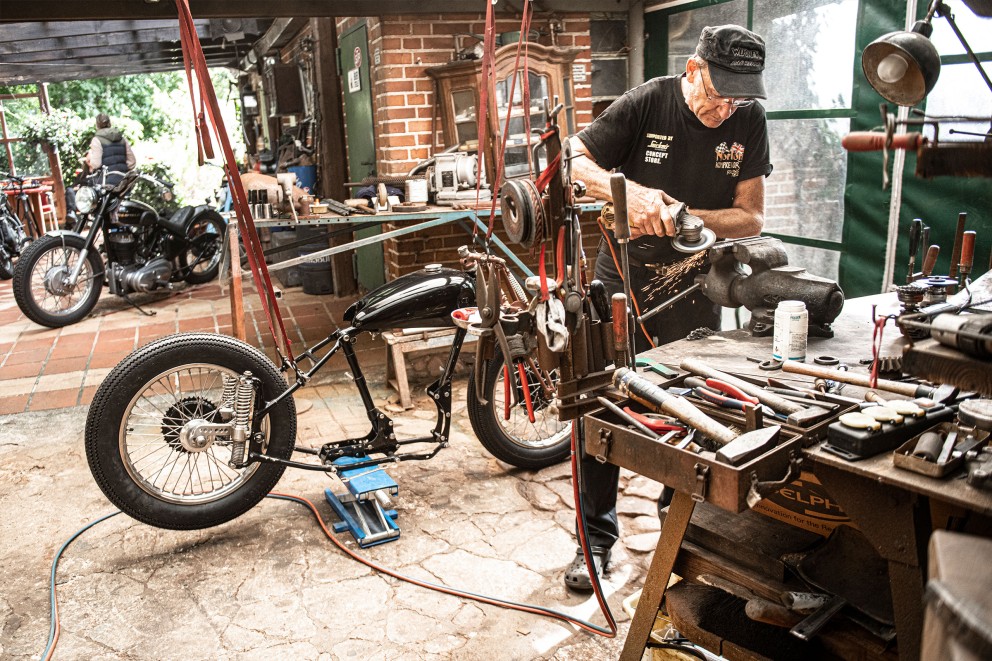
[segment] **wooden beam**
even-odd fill
[[[345,187],[347,167],[341,82],[336,66],[337,34],[334,18],[314,18],[313,23],[315,78],[315,86],[318,93],[316,101],[316,120],[318,130],[320,190],[326,196],[340,201],[348,197]],[[332,278],[336,296],[341,296],[353,294],[357,288],[352,253],[342,253],[332,256]],[[352,232],[332,238],[332,245],[341,245],[353,239]]]
[[[278,2],[266,0],[190,0],[191,13],[198,18],[297,17],[371,16],[406,14],[466,13],[483,14],[484,6],[477,0],[424,0],[418,3],[407,0],[369,0],[365,2],[350,0],[282,0]],[[68,20],[113,20],[125,17],[136,19],[167,19],[176,17],[175,6],[169,2],[138,2],[134,0],[105,0],[101,2],[92,2],[57,0],[0,0],[0,22]],[[615,0],[607,4],[600,0],[542,0],[542,10],[562,13],[598,11],[624,12],[629,9],[630,0]],[[495,9],[501,13],[516,14],[520,8],[501,1]]]
[[[98,46],[130,45],[135,43],[152,42],[176,42],[180,40],[177,22],[152,21],[139,23],[157,24],[157,26],[138,29],[103,31],[95,33],[80,30],[72,34],[60,29],[58,34],[38,36],[35,23],[0,24],[0,55],[9,55],[62,49],[86,48]],[[202,39],[209,38],[208,21],[197,21],[197,35]],[[81,26],[83,23],[55,23],[46,25],[71,26]]]

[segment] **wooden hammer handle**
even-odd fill
[[[833,380],[864,387],[871,387],[870,377],[865,374],[827,368],[795,361],[784,361],[782,368],[784,372],[801,374]],[[878,379],[875,388],[904,395],[910,397],[916,397],[919,389],[918,384],[900,382],[883,379]]]

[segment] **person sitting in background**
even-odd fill
[[[106,167],[108,172],[126,172],[135,167],[136,160],[130,146],[120,130],[112,127],[110,117],[104,113],[99,113],[96,118],[97,131],[90,144],[89,150],[83,161],[91,172],[97,172],[102,167]],[[107,174],[106,184],[116,185],[123,177],[119,174]]]

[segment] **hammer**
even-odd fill
[[[619,391],[655,411],[671,415],[707,436],[723,447],[715,454],[717,460],[730,465],[739,466],[764,453],[776,445],[778,440],[779,426],[770,426],[742,434],[739,434],[707,415],[686,399],[670,394],[650,381],[628,368],[619,368],[613,374],[613,384]]]
[[[950,386],[940,386],[936,388],[919,384],[883,379],[878,379],[875,388],[903,395],[909,397],[924,397],[932,399],[940,404],[957,397],[958,389]],[[869,376],[844,370],[837,370],[795,361],[786,360],[783,364],[782,368],[784,372],[801,374],[839,381],[868,388],[872,387]]]

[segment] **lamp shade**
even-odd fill
[[[930,25],[920,21],[913,31],[894,32],[881,36],[866,47],[862,54],[862,66],[868,82],[886,100],[901,106],[913,106],[923,100],[936,84],[940,70],[939,54],[929,38],[920,32],[929,32]]]

